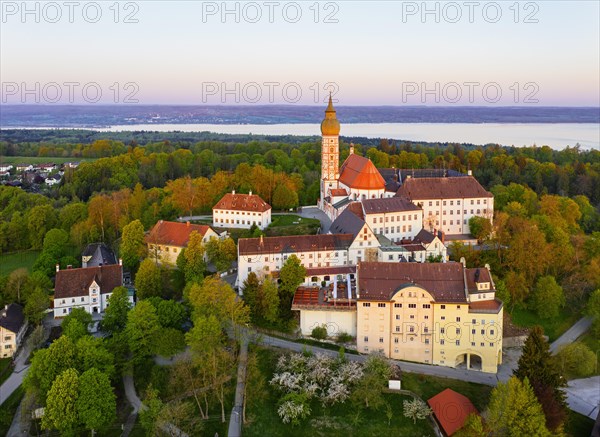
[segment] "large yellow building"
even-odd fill
[[[468,270],[463,263],[359,263],[357,270],[357,346],[359,353],[381,352],[389,358],[454,367],[463,366],[469,369],[495,373],[502,360],[502,331],[503,303],[495,298],[495,290],[489,267]]]

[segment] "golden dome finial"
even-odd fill
[[[332,99],[332,93],[330,92],[329,100],[328,105],[325,111],[325,118],[321,124],[321,129],[322,135],[333,136],[339,135],[340,129],[340,124],[336,117],[336,111],[333,106]]]

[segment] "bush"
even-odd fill
[[[345,332],[341,332],[337,335],[336,342],[339,343],[349,343],[353,341],[355,339],[351,335]]]
[[[327,328],[324,326],[316,326],[312,331],[311,336],[316,339],[321,340],[326,339],[327,337]]]
[[[556,356],[556,360],[563,371],[578,377],[584,377],[592,375],[596,369],[597,361],[596,354],[585,344],[578,342],[567,345],[560,349]]]

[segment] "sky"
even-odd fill
[[[321,105],[331,91],[339,105],[407,105],[600,106],[600,9],[598,1],[396,2],[339,1],[335,2],[203,2],[185,1],[85,2],[41,2],[1,1],[0,54],[1,103],[224,104],[298,104]]]

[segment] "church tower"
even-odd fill
[[[336,112],[333,106],[330,94],[328,106],[325,111],[325,117],[321,124],[322,142],[322,157],[320,196],[320,207],[324,210],[324,200],[330,189],[338,188],[339,170],[339,140],[340,124],[336,117]]]

